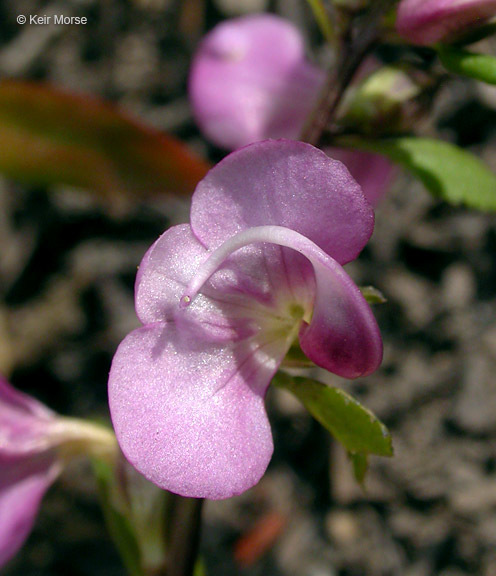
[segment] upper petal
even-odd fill
[[[1,474],[0,475],[0,568],[9,561],[21,547],[32,529],[43,495],[54,480],[58,472],[58,466],[48,454],[35,458],[6,460],[0,457]]]
[[[266,141],[251,145],[231,154],[213,168],[199,184],[193,196],[191,212],[191,225],[194,233],[204,245],[210,249],[216,248],[233,235],[251,227],[266,225],[277,225],[293,229],[313,241],[332,257],[342,264],[354,259],[363,248],[372,234],[374,222],[373,209],[344,165],[328,157],[321,151],[306,143],[287,141]]]
[[[258,14],[221,23],[204,38],[193,60],[189,83],[189,92],[193,110],[198,123],[207,137],[220,146],[233,149],[270,137],[297,138],[306,117],[311,110],[316,96],[324,79],[325,73],[306,60],[301,33],[289,22],[271,14]]]
[[[109,396],[111,415],[118,441],[128,460],[146,477],[160,487],[185,496],[221,499],[243,492],[259,481],[267,466],[273,450],[271,433],[264,406],[265,391],[286,350],[281,344],[250,340],[219,346],[182,331],[174,324],[155,324],[133,331],[121,344],[113,360],[109,381]]]

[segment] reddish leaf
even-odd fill
[[[151,195],[164,192],[177,195],[190,194],[209,168],[205,162],[196,156],[180,141],[140,124],[114,106],[90,96],[74,95],[46,85],[4,79],[0,84],[0,171],[9,177],[23,181],[43,184],[62,183],[88,188],[105,195],[129,193],[144,195]]]
[[[272,547],[287,525],[287,517],[276,511],[272,511],[261,517],[250,531],[244,535],[237,541],[234,554],[236,562],[241,566],[248,567],[252,565],[258,560]]]

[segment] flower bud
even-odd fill
[[[338,122],[344,128],[361,134],[372,135],[387,135],[410,131],[421,110],[419,100],[430,81],[426,76],[416,70],[414,74],[400,68],[387,66],[378,70],[363,80],[355,89],[350,92],[343,105]]]
[[[402,0],[399,5],[396,23],[396,28],[399,34],[416,44],[423,45],[432,45],[439,42],[451,42],[485,23],[496,15],[496,0]]]

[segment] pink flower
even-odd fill
[[[462,34],[485,23],[487,20],[496,16],[496,0],[402,0],[399,5],[396,23],[397,32],[414,43],[421,45],[430,45],[440,42],[448,42],[454,40]]]
[[[305,59],[304,44],[299,30],[286,20],[271,14],[258,14],[226,21],[214,28],[203,40],[193,60],[189,84],[189,93],[194,115],[203,133],[215,144],[230,151],[254,142],[271,138],[284,138],[297,139],[314,104],[325,79],[325,72]],[[371,203],[375,205],[385,192],[392,178],[393,169],[389,161],[380,155],[359,151],[329,149],[328,153],[335,156],[345,163]]]
[[[129,334],[120,345],[113,360],[109,382],[110,409],[117,438],[126,457],[147,478],[164,489],[186,496],[219,499],[239,494],[258,482],[268,465],[273,450],[272,437],[263,401],[268,385],[295,339],[305,354],[319,366],[349,379],[368,374],[380,366],[383,342],[369,305],[341,266],[357,257],[373,232],[373,210],[344,166],[308,144],[288,141],[265,141],[233,152],[209,172],[193,194],[190,225],[175,226],[164,233],[147,252],[139,268],[135,290],[136,312],[144,326]]]
[[[15,390],[0,375],[0,568],[9,561],[22,546],[33,526],[42,498],[61,470],[65,460],[83,451],[86,444],[95,442],[105,449],[113,442],[107,431],[102,432],[99,428],[76,420],[62,418],[31,397]]]
[[[0,557],[0,566],[4,565],[20,548],[31,531],[43,495],[59,473],[60,465],[49,441],[50,429],[57,423],[57,416],[47,408],[32,398],[13,389],[4,379],[0,377]]]
[[[248,144],[269,138],[296,138],[313,106],[325,79],[325,73],[305,59],[303,39],[298,29],[284,19],[268,14],[257,14],[227,21],[215,27],[203,40],[193,60],[190,76],[189,92],[194,114],[198,124],[207,137],[216,144],[230,151]]]

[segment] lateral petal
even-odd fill
[[[251,308],[246,305],[246,293],[259,296],[260,300],[270,291],[267,276],[263,268],[253,266],[251,260],[240,258],[237,264],[229,261],[204,288],[194,305],[178,318],[179,304],[182,293],[200,266],[208,257],[210,253],[194,236],[189,225],[178,225],[167,230],[149,249],[141,262],[135,284],[135,304],[138,317],[143,324],[178,320],[185,330],[189,326],[192,331],[201,332],[215,342],[237,340],[253,334],[257,327],[252,324],[250,317],[256,314],[256,301]]]
[[[213,252],[200,268],[185,290],[182,299],[186,306],[193,302],[202,287],[223,261],[238,250],[252,244],[273,244],[294,250],[308,259],[313,268],[314,285],[308,281],[300,286],[308,291],[307,298],[313,305],[313,314],[309,324],[304,322],[300,330],[300,345],[305,354],[318,365],[339,375],[349,378],[354,378],[368,374],[377,369],[382,359],[382,341],[377,323],[370,308],[357,287],[338,262],[325,253],[312,241],[291,229],[278,226],[260,226],[243,231],[235,235]],[[288,300],[287,304],[304,304],[301,302]],[[303,305],[304,316],[308,314],[308,309]]]
[[[128,460],[148,479],[163,488],[184,496],[222,499],[241,493],[257,483],[265,471],[273,450],[272,437],[264,405],[265,391],[286,351],[286,342],[263,342],[252,339],[220,346],[180,330],[174,323],[148,325],[131,333],[120,345],[114,358],[109,379],[109,400],[112,419],[119,443]]]
[[[147,251],[139,266],[135,284],[135,304],[138,317],[143,324],[169,320],[173,320],[182,291],[198,267],[208,256],[208,250],[194,237],[188,224],[171,227],[163,233]]]
[[[309,324],[304,323],[300,330],[299,339],[301,348],[308,358],[318,365],[340,376],[351,379],[370,374],[378,368],[382,360],[382,341],[379,329],[370,307],[363,297],[358,288],[340,265],[331,259],[325,259],[320,266],[314,266],[316,277],[316,292],[312,319]]]

